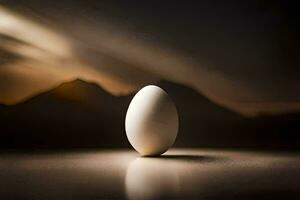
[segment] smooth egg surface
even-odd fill
[[[172,146],[175,141],[177,135],[178,129],[178,114],[175,105],[169,96],[164,90],[159,87],[153,85],[149,85],[141,89],[133,98],[128,108],[126,116],[125,123],[126,134],[128,139],[130,143],[134,148],[137,151],[143,156],[154,156],[159,155],[165,152]]]

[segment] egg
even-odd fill
[[[125,121],[125,128],[127,137],[130,143],[133,147],[140,155],[145,156],[156,156],[162,154],[168,150],[174,143],[177,136],[179,123],[177,111],[175,105],[169,96],[164,90],[157,86],[150,85],[141,89],[133,98],[128,108]]]

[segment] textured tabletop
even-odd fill
[[[16,153],[1,153],[0,158],[0,199],[162,199],[281,199],[300,199],[300,153],[260,152],[229,150],[197,149],[174,149],[159,157],[151,157],[141,158],[136,152],[127,150],[95,150],[70,152]]]

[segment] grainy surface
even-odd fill
[[[0,199],[133,199],[254,199],[300,199],[300,153],[280,153],[241,151],[236,150],[188,149],[174,149],[167,152],[164,156],[157,158],[141,158],[135,151],[121,150],[103,150],[72,152],[24,153],[0,153]]]

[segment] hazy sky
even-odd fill
[[[10,0],[0,2],[0,103],[14,104],[40,92],[50,89],[63,82],[79,78],[97,83],[115,95],[126,94],[160,79],[170,80],[193,87],[216,103],[246,115],[252,115],[265,112],[272,113],[300,110],[300,98],[299,37],[299,14],[295,6],[290,1],[201,1],[196,4],[147,1],[64,1]]]

